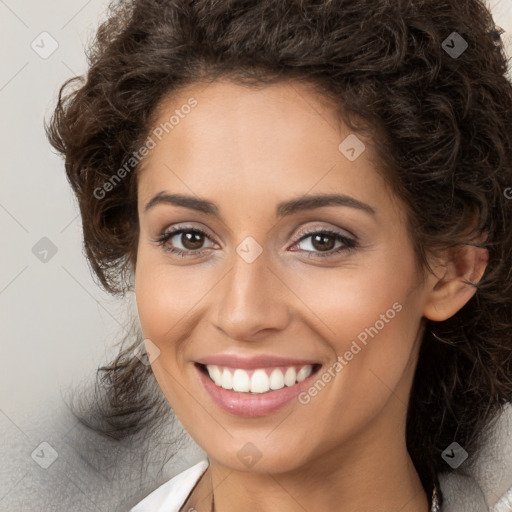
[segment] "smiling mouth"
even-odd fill
[[[227,390],[231,390],[238,393],[255,394],[271,393],[273,391],[277,391],[286,387],[291,387],[318,372],[322,365],[320,364],[312,364],[300,366],[290,366],[258,368],[250,370],[214,365],[206,365],[199,363],[195,363],[199,370],[207,376],[218,387]]]

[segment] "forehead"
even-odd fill
[[[196,83],[177,93],[171,95],[160,104],[155,119],[153,133],[158,130],[159,137],[152,135],[155,145],[143,162],[138,177],[139,197],[143,200],[162,190],[173,189],[204,196],[236,189],[246,195],[269,199],[274,195],[297,196],[313,189],[317,192],[350,192],[356,196],[364,189],[381,195],[386,185],[375,170],[374,157],[370,142],[358,137],[365,150],[352,162],[343,152],[345,139],[355,136],[339,118],[334,102],[317,93],[307,84],[291,81],[256,87],[241,85],[228,81],[218,81],[210,83]]]

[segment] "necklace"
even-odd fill
[[[439,502],[438,490],[436,486],[435,485],[433,490],[432,497],[432,505],[430,511],[431,512],[441,512]],[[211,512],[215,512],[215,506],[213,490],[212,491]]]
[[[434,485],[432,496],[432,501],[431,512],[440,512],[440,508],[438,490],[437,486]]]

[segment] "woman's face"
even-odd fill
[[[368,143],[365,150],[344,125],[337,122],[333,107],[300,83],[285,82],[257,89],[220,81],[194,85],[173,98],[161,112],[138,183],[138,210],[140,229],[135,281],[136,300],[144,337],[150,341],[149,353],[156,347],[152,368],[160,387],[185,428],[211,459],[234,469],[267,472],[292,471],[321,459],[325,467],[343,457],[373,457],[389,443],[403,442],[408,397],[414,371],[428,289],[419,275],[401,204],[387,188],[371,162],[372,151]],[[155,240],[175,229],[182,230],[159,245]],[[215,384],[198,362],[209,363]],[[235,382],[237,391],[225,389]]]

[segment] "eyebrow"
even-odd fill
[[[367,204],[349,196],[342,194],[321,194],[319,195],[311,195],[285,201],[278,204],[276,210],[276,217],[280,218],[294,214],[301,211],[329,206],[345,206],[363,211],[375,217],[376,213],[374,208]],[[181,194],[172,194],[162,191],[153,197],[146,205],[144,209],[145,212],[159,204],[170,204],[195,210],[206,214],[215,216],[220,218],[220,214],[218,206],[213,202],[208,200]]]

